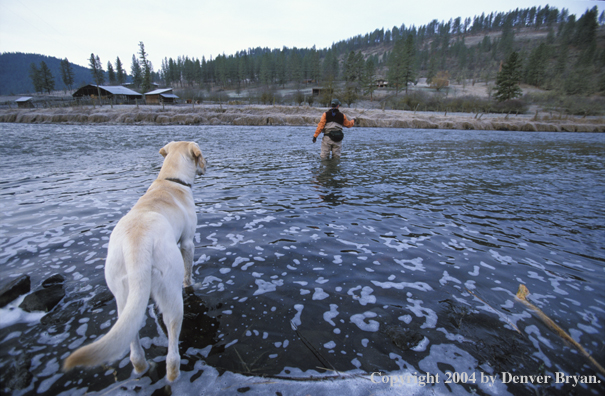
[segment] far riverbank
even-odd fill
[[[104,106],[36,109],[0,109],[0,122],[23,123],[107,124],[182,125],[303,126],[316,126],[325,109],[307,106],[227,105],[206,105],[156,106]],[[356,118],[359,127],[388,128],[485,130],[564,132],[605,132],[605,119],[590,117],[585,118],[547,114],[517,115],[419,112],[394,110],[340,108],[350,118]]]

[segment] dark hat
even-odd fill
[[[341,105],[341,102],[337,99],[332,99],[331,103],[331,107],[336,107]]]

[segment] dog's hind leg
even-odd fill
[[[130,347],[131,350],[130,355],[130,359],[133,365],[134,369],[137,374],[142,374],[147,370],[149,366],[146,360],[144,351],[141,346],[138,332],[134,340],[131,342]]]
[[[164,314],[164,320],[168,330],[169,342],[168,353],[166,358],[167,366],[167,379],[171,382],[175,380],[180,374],[180,356],[178,346],[183,316],[182,301],[182,295],[179,293],[181,305],[180,305],[181,309],[176,312],[172,312],[170,315]]]
[[[195,246],[194,245],[193,240],[182,240],[181,243],[180,250],[183,261],[185,273],[183,281],[183,286],[188,287],[192,285],[192,274],[193,258]]]
[[[183,317],[183,304],[182,293],[179,280],[178,286],[178,290],[164,290],[169,293],[164,294],[162,298],[156,300],[162,313],[164,323],[168,332],[168,352],[166,358],[167,379],[171,382],[175,380],[180,375],[180,356],[178,347],[179,339]]]
[[[166,357],[167,379],[171,382],[175,380],[180,374],[180,356],[178,347],[179,339],[183,317],[183,300],[181,283],[184,277],[184,269],[181,263],[181,255],[177,247],[173,246],[164,246],[164,255],[159,255],[158,259],[164,271],[154,271],[154,277],[153,281],[154,287],[152,290],[153,297],[162,313],[163,318],[168,334],[168,352]]]

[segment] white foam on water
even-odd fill
[[[435,328],[437,323],[437,316],[436,312],[429,308],[422,307],[423,301],[421,300],[413,300],[411,297],[406,300],[413,305],[407,305],[406,307],[411,311],[418,317],[425,317],[427,321],[419,328]]]
[[[360,304],[364,306],[369,303],[373,303],[372,304],[376,303],[376,297],[372,295],[373,291],[372,287],[359,285],[351,289],[346,293],[349,295],[355,300],[359,301]],[[356,295],[355,292],[361,290],[360,295]]]
[[[0,329],[11,326],[18,323],[35,323],[40,321],[42,317],[46,315],[46,312],[41,312],[35,311],[30,313],[23,310],[19,307],[27,295],[27,294],[20,296],[8,304],[4,307],[0,308]]]
[[[425,336],[415,347],[411,348],[410,349],[416,352],[425,352],[430,342],[428,338]]]
[[[302,324],[301,319],[301,315],[304,308],[304,304],[298,304],[294,305],[294,308],[297,312],[291,322],[293,326],[293,330]]]
[[[324,312],[323,317],[324,320],[333,326],[337,326],[333,320],[335,318],[339,315],[338,309],[338,305],[334,304],[330,304],[330,311]]]
[[[350,321],[358,326],[357,327],[363,331],[372,332],[377,332],[380,326],[379,322],[368,318],[373,318],[377,317],[376,312],[368,311],[361,314],[356,314],[351,316]],[[365,319],[369,319],[367,323],[366,323]]]
[[[365,247],[370,245],[368,244],[362,244],[342,239],[336,239],[340,242],[346,245],[350,246],[354,246],[357,250],[367,254],[373,255],[373,252],[369,249]]]
[[[462,282],[456,278],[449,275],[448,271],[444,271],[443,274],[442,278],[438,281],[441,285],[445,285],[450,281],[455,282],[453,283],[461,284]]]
[[[376,286],[386,289],[394,288],[400,290],[402,290],[407,287],[421,291],[433,291],[432,287],[427,284],[428,283],[420,282],[411,283],[405,282],[396,283],[392,282],[380,282],[372,280],[371,282]]]
[[[275,217],[271,216],[267,216],[262,218],[254,220],[252,222],[244,224],[244,229],[251,231],[258,230],[258,229],[263,227],[263,225],[259,223],[267,222],[267,223],[272,221],[276,219]],[[258,227],[256,226],[259,225]]]
[[[258,289],[252,294],[254,295],[258,295],[276,291],[277,290],[277,286],[283,286],[283,280],[273,280],[270,282],[265,281],[261,279],[256,279],[255,282],[258,287]]]
[[[329,297],[329,294],[325,292],[324,291],[322,288],[315,288],[315,292],[313,295],[312,300],[323,300]]]
[[[330,350],[330,349],[334,349],[336,347],[336,343],[334,341],[330,341],[328,342],[323,344],[323,347]]]
[[[509,265],[517,263],[512,257],[500,255],[499,253],[491,249],[489,251],[492,257],[502,264],[505,265]]]
[[[403,259],[394,259],[394,261],[400,265],[405,268],[413,271],[417,271],[426,272],[426,270],[423,264],[422,263],[423,259],[419,257],[418,258],[410,259],[411,260]]]
[[[545,345],[550,349],[552,349],[552,346],[548,340],[542,336],[539,329],[534,325],[526,326],[524,330],[530,340],[536,349],[537,351],[532,354],[545,363],[544,364],[548,367],[552,367],[552,364],[550,360],[542,350],[541,343]],[[534,333],[536,337],[532,336]]]

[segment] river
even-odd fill
[[[513,383],[512,376],[583,376],[605,380],[588,360],[514,297],[520,284],[527,286],[530,300],[603,365],[605,361],[605,204],[605,138],[604,134],[355,128],[346,132],[341,160],[319,161],[319,143],[311,143],[313,127],[280,127],[0,124],[0,276],[3,285],[21,274],[29,274],[34,291],[52,274],[63,274],[65,297],[49,314],[27,313],[18,308],[23,296],[0,310],[0,370],[15,376],[25,369],[31,374],[20,389],[1,386],[10,394],[151,394],[166,390],[164,359],[167,347],[152,302],[140,337],[152,370],[140,379],[132,375],[128,355],[111,366],[62,373],[59,366],[69,352],[106,333],[116,318],[115,301],[107,297],[103,270],[108,238],[117,221],[130,209],[155,178],[163,161],[158,149],[172,140],[196,140],[208,162],[208,172],[193,185],[198,221],[195,240],[194,289],[185,292],[186,314],[181,337],[182,376],[170,387],[174,394],[388,394],[401,378],[407,394],[517,394],[526,392],[603,394],[604,384]],[[428,374],[440,382],[426,385],[420,380]]]

